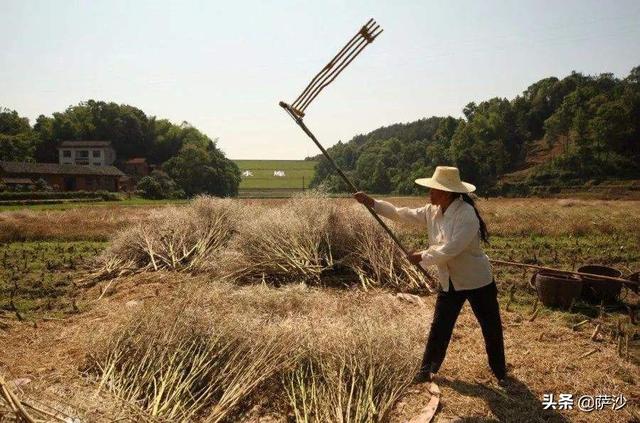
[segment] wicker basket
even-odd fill
[[[560,307],[564,309],[570,308],[573,301],[579,298],[582,292],[583,286],[583,281],[572,275],[564,273],[543,270],[535,273],[532,277],[530,282],[531,286],[535,289],[542,304],[548,307]]]
[[[594,303],[598,303],[602,301],[607,302],[615,302],[620,294],[622,286],[622,282],[608,280],[585,276],[580,276],[584,284],[583,293],[582,297],[587,301]],[[589,273],[606,276],[620,278],[623,274],[614,268],[598,265],[587,265],[579,268],[577,272],[585,273]]]

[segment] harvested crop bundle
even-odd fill
[[[98,275],[104,277],[112,277],[140,271],[174,270],[195,272],[215,269],[219,265],[218,256],[236,232],[243,215],[242,209],[238,203],[232,200],[202,196],[197,198],[186,207],[169,207],[154,211],[148,219],[121,232],[99,259]]]
[[[167,421],[246,421],[241,415],[258,404],[277,415],[294,415],[297,422],[312,421],[385,421],[394,403],[401,397],[415,370],[414,358],[420,355],[419,345],[428,322],[415,307],[408,307],[385,293],[364,294],[360,291],[331,291],[293,284],[277,289],[262,285],[240,287],[221,281],[212,285],[207,278],[185,287],[184,294],[149,303],[135,310],[116,327],[91,339],[92,353],[85,369],[99,377],[101,389],[112,391],[121,399],[136,406],[143,414]],[[265,404],[265,394],[270,400]]]
[[[357,276],[363,288],[380,287],[387,287],[402,291],[420,292],[426,290],[430,283],[425,276],[413,265],[406,258],[402,252],[382,229],[364,210],[361,206],[351,205],[340,209],[335,219],[331,234],[332,244],[342,254],[334,254],[343,260],[343,264],[352,270]]]
[[[293,198],[281,205],[271,207],[242,204],[236,200],[199,197],[185,207],[169,207],[154,211],[146,221],[134,225],[120,233],[99,259],[94,279],[105,279],[143,271],[169,270],[173,271],[206,272],[216,276],[243,283],[267,282],[277,284],[295,282],[342,284],[360,283],[363,288],[388,287],[397,290],[416,292],[425,291],[428,283],[424,275],[409,263],[391,239],[359,205],[343,205],[321,193],[313,191]]]
[[[186,301],[153,310],[147,309],[133,317],[108,340],[89,368],[99,374],[101,379],[100,387],[106,387],[124,400],[137,405],[147,415],[169,421],[193,421],[197,414],[207,414],[205,421],[222,421],[244,399],[268,379],[290,363],[295,356],[288,351],[287,330],[270,330],[252,316],[207,314],[207,309]]]
[[[227,274],[244,281],[266,281],[270,282],[305,281],[319,281],[321,273],[332,267],[334,263],[332,253],[329,227],[337,208],[334,202],[315,193],[311,193],[291,199],[282,206],[271,208],[265,208],[252,219],[244,222],[238,229],[238,234],[230,246],[231,251],[226,254]]]
[[[344,421],[363,422],[386,421],[393,406],[402,393],[415,370],[415,366],[407,357],[417,353],[410,340],[416,341],[412,330],[398,327],[396,319],[381,319],[383,313],[377,313],[368,307],[363,307],[359,314],[348,310],[347,315],[341,318],[308,320],[299,322],[303,333],[312,334],[301,338],[299,348],[303,351],[292,371],[285,372],[282,379],[296,422],[315,422]],[[402,333],[407,337],[399,340],[398,333]]]

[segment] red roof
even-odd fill
[[[131,159],[126,161],[125,163],[128,164],[142,164],[146,163],[146,158],[133,158]]]

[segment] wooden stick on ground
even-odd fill
[[[579,357],[578,358],[580,359],[585,358],[599,351],[598,347],[583,354]]]
[[[592,334],[591,339],[592,341],[596,341],[601,330],[601,324],[597,324],[595,329],[593,333]]]
[[[0,391],[3,397],[8,403],[18,418],[23,420],[29,423],[37,423],[27,412],[18,398],[13,393],[9,388],[2,376],[0,374]]]
[[[572,330],[576,330],[580,327],[589,322],[591,321],[588,319],[582,321],[578,323],[577,323],[572,326]]]
[[[22,404],[31,409],[35,411],[45,415],[63,423],[66,423],[70,420],[61,417],[55,414],[51,413],[24,401],[23,400]]]
[[[5,400],[8,404],[11,409],[14,413],[18,413],[18,409],[17,408],[14,404],[10,394],[2,382],[0,380],[0,393],[1,395]]]
[[[436,412],[439,405],[440,397],[440,390],[437,384],[431,382],[428,389],[431,394],[430,400],[426,407],[422,409],[419,415],[411,419],[408,423],[430,423],[432,420]]]
[[[538,315],[540,311],[540,308],[536,307],[533,313],[529,318],[528,320],[529,322],[533,322],[536,318]]]

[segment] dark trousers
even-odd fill
[[[455,323],[464,303],[468,299],[473,311],[482,329],[489,365],[495,376],[499,379],[504,378],[506,371],[502,325],[499,310],[499,305],[497,299],[497,287],[494,281],[488,285],[476,289],[459,291],[454,290],[453,284],[449,281],[449,292],[440,291],[437,297],[434,316],[431,326],[422,362],[421,370],[437,373],[445,357],[447,349]]]

